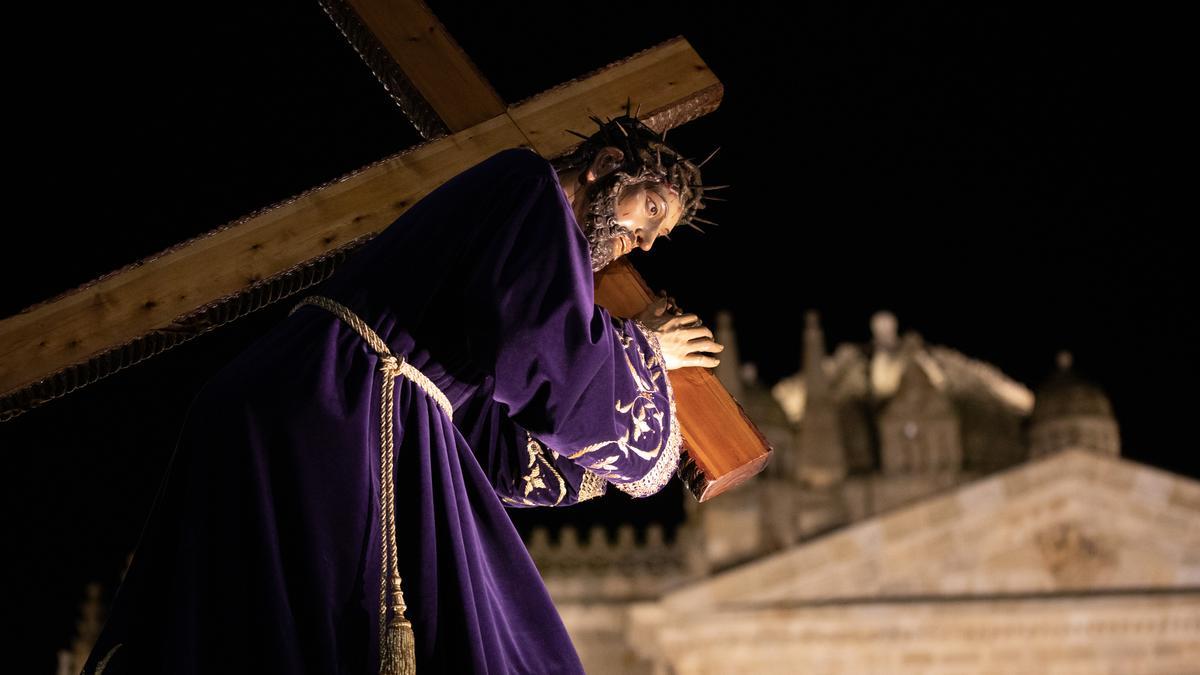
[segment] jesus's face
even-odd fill
[[[659,237],[669,235],[679,221],[682,211],[682,204],[677,194],[667,185],[651,180],[633,180],[627,175],[610,171],[598,176],[594,166],[585,174],[583,191],[574,201],[575,214],[589,243],[593,269],[598,270],[637,247],[648,252]],[[602,161],[598,171],[605,171]]]

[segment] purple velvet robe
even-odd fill
[[[403,377],[395,379],[395,481],[399,569],[414,631],[418,672],[582,673],[577,655],[536,569],[503,506],[568,505],[600,494],[608,484],[640,497],[660,490],[678,466],[679,439],[671,391],[656,341],[634,322],[614,319],[594,304],[588,248],[550,164],[529,150],[503,151],[452,180],[417,203],[316,291],[349,307],[444,392],[455,410],[452,422],[418,386]],[[284,672],[289,673],[374,673],[378,670],[380,359],[351,328],[324,310],[305,306],[260,339],[205,386],[190,410],[160,496],[85,672],[91,675],[106,656],[106,673]]]

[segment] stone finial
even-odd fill
[[[1056,362],[1057,366],[1060,371],[1069,371],[1073,366],[1073,353],[1067,350],[1060,350],[1056,356]]]
[[[837,403],[830,389],[830,378],[826,370],[825,337],[816,310],[808,310],[805,316],[806,327],[803,338],[803,371],[805,390],[804,412],[798,435],[798,460],[794,465],[795,477],[812,487],[827,488],[841,481],[846,472],[845,455],[838,418]]]
[[[816,310],[810,309],[805,312],[805,330],[820,330],[820,321],[819,314]]]
[[[805,314],[805,328],[803,336],[803,369],[808,398],[818,397],[826,393],[828,389],[828,379],[825,372],[824,363],[826,358],[825,343],[825,338],[820,322],[819,313],[814,310],[807,310]]]
[[[883,310],[874,313],[870,320],[870,325],[874,344],[877,349],[891,350],[897,346],[898,324],[896,316],[890,311]]]

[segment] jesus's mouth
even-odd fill
[[[632,245],[628,236],[623,234],[619,234],[613,237],[614,246],[616,257],[619,257],[628,254],[632,249]]]

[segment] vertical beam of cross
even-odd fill
[[[505,104],[425,3],[419,1],[383,2],[376,0],[319,0],[321,6],[422,136],[427,139],[470,128],[505,112]]]

